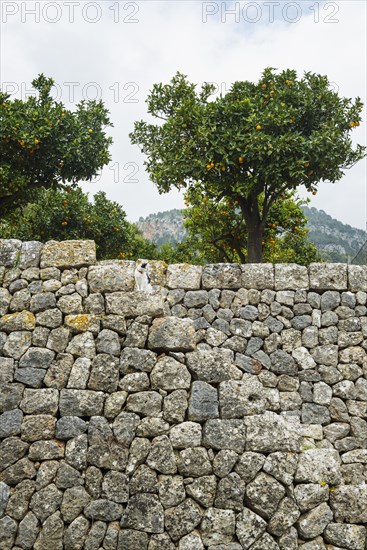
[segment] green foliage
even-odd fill
[[[201,263],[210,262],[235,262],[246,263],[247,245],[247,229],[237,202],[226,198],[217,203],[202,195],[199,187],[192,186],[186,195],[186,203],[189,207],[184,212],[185,221],[184,225],[188,233],[188,237],[185,246],[195,252]],[[305,265],[320,260],[316,247],[307,240],[308,229],[306,228],[307,220],[301,208],[305,201],[295,198],[293,192],[285,193],[279,200],[274,202],[270,208],[262,243],[262,250],[264,259],[273,263],[286,262],[293,262]],[[262,206],[260,197],[259,209],[261,213]]]
[[[18,238],[24,240],[37,240],[45,242],[49,240],[89,239],[96,241],[98,259],[136,259],[140,257],[154,257],[156,249],[155,245],[147,241],[136,226],[127,222],[125,212],[119,204],[107,199],[105,193],[99,191],[94,197],[94,203],[88,202],[88,195],[83,193],[79,187],[68,187],[64,190],[50,189],[39,189],[36,194],[36,202],[27,204],[24,208],[15,212],[4,222],[0,226],[1,235],[5,238]]]
[[[108,112],[101,101],[83,101],[78,104],[75,113],[65,109],[62,103],[54,101],[50,93],[54,81],[41,75],[31,83],[38,92],[38,97],[31,96],[25,101],[17,99],[11,100],[9,95],[0,92],[0,215],[4,216],[20,205],[33,199],[33,191],[38,188],[56,188],[67,182],[72,184],[82,180],[91,180],[103,166],[111,160],[108,149],[113,140],[105,134],[105,128],[112,125],[109,119]]]
[[[190,189],[194,186],[199,187],[203,196],[218,203],[224,198],[237,202],[248,231],[247,258],[249,262],[262,260],[262,241],[271,205],[285,192],[293,190],[302,185],[315,194],[319,181],[337,182],[348,169],[364,156],[364,148],[358,144],[354,150],[350,137],[351,130],[361,122],[362,101],[341,98],[331,88],[326,76],[308,73],[298,80],[295,70],[285,70],[278,74],[273,68],[266,68],[258,83],[236,81],[225,96],[212,100],[213,88],[206,83],[199,92],[178,72],[169,85],[155,84],[147,100],[149,114],[159,120],[156,124],[140,121],[136,122],[134,132],[130,134],[132,143],[137,144],[147,156],[146,169],[160,192],[168,192],[172,187]]]

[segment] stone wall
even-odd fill
[[[41,243],[0,240],[0,402],[0,548],[47,550],[69,549],[140,550],[222,550],[365,549],[367,513],[367,319],[366,315],[367,267],[315,263],[308,268],[295,265],[210,265],[204,266],[150,264],[155,293],[134,292],[134,262],[96,262],[94,242]]]

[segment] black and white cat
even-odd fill
[[[135,272],[135,276],[136,290],[142,291],[150,293],[154,291],[150,282],[150,278],[147,271],[148,262],[143,261],[141,264],[136,267]]]

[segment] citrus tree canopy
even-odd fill
[[[108,148],[113,140],[105,134],[105,128],[112,125],[109,120],[108,112],[101,102],[91,101],[78,103],[75,113],[66,109],[63,104],[55,101],[50,94],[54,81],[41,75],[31,83],[38,92],[37,97],[31,96],[24,101],[20,99],[11,99],[9,95],[0,92],[0,215],[4,216],[19,205],[32,199],[32,191],[37,188],[59,187],[64,183],[74,183],[80,180],[91,180],[110,159]]]
[[[186,246],[190,243],[190,248],[201,263],[234,262],[246,263],[247,237],[247,228],[237,201],[233,201],[227,197],[218,202],[210,200],[207,196],[203,196],[200,187],[192,186],[185,196],[187,208],[183,211],[184,223],[188,236]],[[264,230],[262,245],[263,257],[265,261],[276,263],[296,263],[304,265],[321,260],[315,246],[308,239],[307,219],[301,207],[307,202],[294,196],[294,192],[284,192],[282,196],[271,205]],[[262,209],[262,196],[259,196],[259,211]]]
[[[265,227],[271,206],[284,192],[293,190],[302,185],[314,194],[320,181],[336,182],[343,176],[344,170],[352,166],[363,157],[365,148],[359,145],[353,147],[350,135],[352,130],[360,124],[362,104],[359,98],[353,100],[340,97],[331,87],[327,77],[311,73],[299,78],[294,70],[277,71],[267,67],[257,83],[246,81],[235,82],[225,96],[213,98],[214,87],[204,83],[200,91],[181,74],[177,73],[168,85],[156,84],[147,99],[148,112],[156,122],[137,121],[130,136],[132,143],[137,144],[147,157],[145,164],[149,175],[162,194],[174,187],[180,189],[200,186],[203,195],[217,202],[226,197],[237,202],[247,229],[247,247],[246,262],[261,262]]]
[[[36,240],[43,242],[50,240],[91,239],[95,241],[98,259],[136,259],[140,257],[154,257],[156,250],[154,245],[146,240],[136,226],[126,220],[126,215],[121,205],[108,199],[104,192],[99,192],[94,195],[93,202],[89,202],[88,197],[78,186],[68,186],[64,189],[41,189],[34,191],[34,201],[11,212],[0,224],[0,233],[3,238],[17,238],[25,241]]]

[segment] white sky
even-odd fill
[[[82,99],[101,97],[110,111],[114,127],[110,129],[114,142],[111,151],[113,160],[96,182],[82,184],[83,189],[91,194],[103,189],[109,198],[121,203],[131,221],[154,212],[183,207],[183,197],[176,191],[160,196],[143,169],[144,158],[137,146],[131,146],[128,136],[136,119],[147,119],[145,99],[154,82],[167,83],[177,71],[184,72],[192,82],[200,84],[205,81],[215,82],[223,93],[236,80],[257,80],[265,66],[296,69],[300,76],[306,71],[326,74],[342,96],[353,98],[359,96],[366,102],[366,2],[362,0],[346,0],[334,2],[300,0],[296,2],[275,1],[247,2],[224,2],[192,0],[92,1],[83,0],[43,1],[1,0],[1,76],[2,88],[24,98],[32,80],[41,72],[53,78],[58,86],[59,97],[69,109]],[[309,204],[325,211],[342,222],[365,229],[367,219],[366,158],[354,167],[336,184],[321,183],[316,197]],[[354,141],[366,145],[366,108],[362,124],[354,133]],[[310,196],[301,189],[300,196]]]

